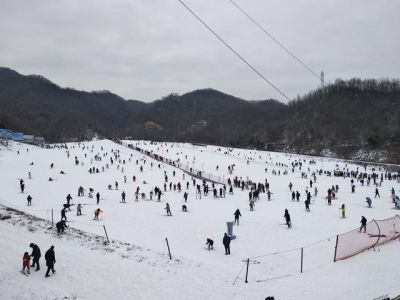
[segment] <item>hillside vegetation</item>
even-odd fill
[[[91,92],[79,91],[69,88],[63,88],[40,76],[35,75],[25,76],[7,68],[0,68],[0,126],[22,131],[26,133],[44,136],[48,141],[66,141],[73,137],[84,138],[95,132],[108,138],[128,136],[140,139],[205,143],[312,154],[328,154],[341,157],[393,162],[400,162],[399,148],[400,142],[400,82],[396,80],[366,80],[354,79],[347,81],[340,80],[302,96],[287,104],[274,100],[248,101],[210,89],[197,90],[181,95],[172,94],[161,99],[148,103],[132,100],[126,100],[108,91]]]

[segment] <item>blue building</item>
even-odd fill
[[[24,134],[20,132],[12,132],[11,139],[15,141],[20,141],[21,143],[24,139]]]
[[[0,129],[0,138],[6,139],[10,139],[12,135],[12,134],[11,130],[5,129]]]

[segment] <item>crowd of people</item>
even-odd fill
[[[87,172],[93,176],[107,172],[113,165],[123,176],[122,185],[116,180],[105,187],[89,187],[85,189],[82,185],[78,187],[77,199],[84,199],[97,207],[93,213],[93,221],[99,221],[103,212],[100,207],[101,197],[101,189],[116,192],[124,205],[131,199],[135,202],[139,200],[161,202],[162,196],[168,193],[175,193],[181,195],[183,203],[181,212],[188,213],[189,195],[192,187],[196,198],[206,197],[212,192],[213,199],[226,198],[233,194],[234,189],[248,195],[248,203],[245,196],[242,202],[249,206],[249,212],[253,212],[261,195],[265,200],[270,201],[288,196],[276,194],[275,187],[273,193],[271,183],[267,178],[262,182],[250,179],[237,173],[235,164],[230,164],[225,171],[230,175],[221,182],[209,180],[197,172],[191,173],[178,170],[179,174],[174,170],[169,172],[164,171],[163,182],[151,181],[156,186],[148,188],[149,183],[144,180],[140,182],[136,179],[146,168],[160,170],[162,162],[144,156],[137,160],[133,155],[122,157],[119,149],[111,149],[110,153],[101,147],[101,151],[95,153],[94,146],[87,146],[82,143],[74,146],[66,145],[53,146],[66,152],[68,160],[71,152],[76,147],[83,151],[86,160],[88,153],[92,156],[90,164],[97,163],[96,167],[91,165]],[[311,212],[312,199],[317,198],[319,191],[317,185],[319,176],[334,176],[349,180],[351,193],[355,193],[356,183],[368,187],[373,184],[374,190],[374,199],[381,197],[379,190],[384,180],[396,180],[400,177],[400,173],[392,173],[376,169],[360,171],[358,167],[351,171],[346,164],[341,170],[338,165],[334,172],[315,168],[316,162],[297,159],[289,163],[268,161],[269,168],[265,168],[266,176],[285,176],[290,173],[298,172],[301,176],[301,180],[308,183],[304,193],[290,181],[288,186],[289,201],[296,202],[304,201],[304,208],[306,212]],[[61,218],[56,224],[57,233],[61,235],[69,228],[67,215],[75,205],[71,193],[68,193],[60,211]],[[40,271],[40,248],[31,242],[32,253],[25,252],[23,258],[23,273],[30,273],[30,267],[36,266],[36,271]],[[333,184],[327,189],[325,198],[327,206],[332,206],[332,202],[337,199],[339,192],[339,184]],[[55,260],[54,245],[45,254],[47,268],[46,277],[48,277],[50,271],[55,272],[54,267]],[[234,237],[222,232],[222,242],[227,256],[231,254],[230,247],[231,241]],[[126,173],[130,168],[129,162],[139,167],[139,174],[134,174],[129,181]],[[286,208],[283,215],[287,229],[292,228],[292,220],[288,209]],[[400,208],[400,200],[393,187],[390,195],[396,208]],[[80,201],[76,205],[76,217],[84,218],[82,211],[85,204]],[[233,213],[233,224],[238,226],[242,214],[239,208]],[[137,186],[135,192],[130,198],[124,188],[129,184]],[[214,237],[206,237],[207,250],[214,250]],[[166,216],[173,216],[170,202],[166,202],[164,209]],[[84,159],[76,155],[73,159],[76,166],[84,166]],[[360,232],[366,232],[367,219],[362,215]],[[342,203],[339,209],[342,218],[346,218],[346,205]],[[20,192],[25,193],[25,183],[24,179],[19,179]],[[372,208],[372,195],[366,198],[367,207]],[[33,198],[29,193],[27,197],[27,205],[31,207]],[[245,157],[247,164],[256,159],[253,157]],[[164,154],[158,155],[152,152],[153,157],[164,158]],[[214,169],[219,172],[223,169],[218,164]],[[173,165],[178,162],[170,159],[168,164]],[[54,162],[50,164],[50,169],[55,168]],[[314,170],[309,169],[313,166]]]

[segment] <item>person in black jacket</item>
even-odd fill
[[[239,218],[241,215],[240,211],[238,210],[240,209],[237,209],[234,214],[235,218],[234,220],[234,224],[238,223],[236,224],[239,225]]]
[[[61,220],[67,220],[66,213],[66,207],[64,207],[61,211]]]
[[[363,231],[361,230],[363,229],[365,234],[366,230],[366,228],[367,220],[363,215],[361,221],[360,224],[361,222],[361,228],[360,226],[359,232]]]
[[[286,219],[286,224],[288,227],[289,229],[291,226],[291,220],[290,215],[287,209],[285,209],[284,215],[285,221]]]
[[[55,272],[54,267],[54,265],[56,262],[54,248],[53,244],[47,251],[45,254],[45,257],[47,269],[45,277],[49,277],[49,275],[50,269],[54,275]]]
[[[223,244],[225,248],[225,253],[226,251],[225,255],[230,255],[230,243],[231,239],[230,238],[227,234],[228,233],[225,233],[223,239]]]
[[[208,250],[213,250],[213,245],[214,241],[212,239],[208,238],[206,240],[206,245],[208,246]]]
[[[39,271],[40,269],[40,267],[39,260],[41,256],[41,252],[39,246],[33,243],[30,243],[30,247],[32,248],[31,258],[32,256],[33,258],[32,262],[31,267],[35,267],[36,264],[36,271]]]
[[[57,233],[63,233],[66,227],[67,229],[68,227],[68,226],[65,221],[66,220],[62,220],[56,223]]]

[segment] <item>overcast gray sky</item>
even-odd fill
[[[248,100],[274,98],[285,102],[284,98],[262,80],[212,35],[176,0],[0,0],[0,65],[12,68],[23,74],[40,74],[62,86],[85,90],[109,90],[127,99],[151,101],[171,93],[183,93],[196,89],[210,87]],[[400,77],[400,0],[234,0],[247,12],[317,73],[324,69],[327,81],[356,77],[367,78]],[[227,0],[184,0],[192,9],[268,79],[291,98],[295,97],[319,86],[319,81],[279,47]]]

